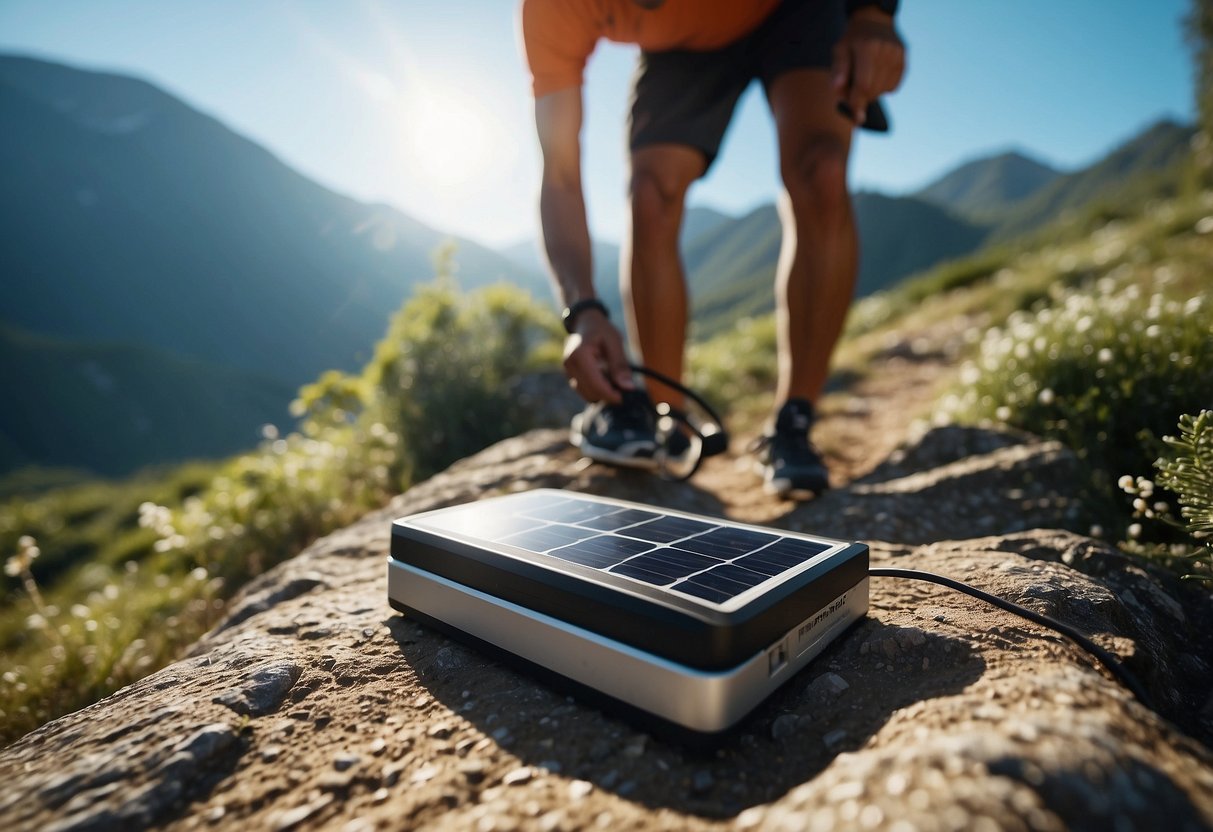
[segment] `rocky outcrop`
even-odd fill
[[[181,661],[86,709],[57,720],[0,752],[0,828],[78,830],[134,827],[359,830],[379,828],[525,829],[628,828],[901,829],[1200,829],[1213,827],[1213,705],[1208,594],[1125,558],[1110,546],[1074,533],[1073,459],[1057,445],[996,431],[937,428],[918,437],[865,478],[774,520],[775,525],[871,541],[873,564],[928,570],[954,577],[1070,623],[1122,658],[1145,685],[1156,710],[1144,707],[1078,648],[1054,633],[941,586],[874,577],[870,614],[746,720],[737,736],[713,752],[685,750],[539,684],[394,613],[387,605],[384,568],[392,517],[516,489],[565,487],[709,514],[722,511],[719,497],[693,487],[581,464],[557,431],[539,431],[501,443],[413,489],[389,507],[323,540],[245,588],[225,620]]]

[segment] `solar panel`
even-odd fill
[[[712,686],[705,678],[734,679],[755,662],[782,670],[793,658],[800,662],[828,629],[843,626],[866,612],[867,547],[862,544],[739,524],[724,520],[570,492],[538,490],[438,510],[395,521],[389,565],[389,597],[394,606],[454,633],[483,641],[536,664],[598,689],[619,687],[617,683],[584,668],[584,654],[599,652],[606,665],[624,666],[655,678],[674,671],[676,682],[703,696]],[[654,699],[665,694],[636,695],[634,678],[624,690],[644,710],[669,719]],[[544,647],[543,640],[559,642],[572,634],[578,656],[562,660]],[[722,706],[716,705],[705,729],[674,721],[696,730],[717,730]],[[829,628],[811,623],[834,604]],[[745,690],[767,689],[777,671],[771,669],[764,684],[746,683]],[[772,650],[784,660],[758,661]]]
[[[794,537],[733,525],[724,520],[698,519],[679,514],[624,507],[579,495],[566,498],[542,490],[441,512],[415,521],[418,528],[464,535],[634,578],[648,584],[668,586],[673,591],[729,608],[726,602],[826,552],[840,543]]]

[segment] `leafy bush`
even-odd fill
[[[776,326],[774,316],[766,316],[740,319],[731,329],[707,342],[692,344],[688,354],[688,381],[691,387],[702,394],[711,403],[721,408],[734,409],[746,399],[757,395],[773,393],[776,381]]]
[[[1135,544],[1139,554],[1170,560],[1189,573],[1185,576],[1213,583],[1213,411],[1206,410],[1195,416],[1186,413],[1179,421],[1179,437],[1167,436],[1163,438],[1170,451],[1154,463],[1157,475],[1154,481],[1144,477],[1123,476],[1118,485],[1132,497],[1135,517],[1159,521],[1168,526],[1187,532],[1194,545],[1178,544],[1164,548],[1147,544]],[[1174,519],[1170,503],[1161,500],[1153,502],[1156,484],[1173,492],[1177,497],[1182,521]],[[1139,527],[1131,529],[1130,537],[1139,537]]]
[[[381,505],[415,480],[528,425],[526,411],[509,394],[519,375],[558,350],[556,316],[517,290],[503,285],[463,295],[447,280],[420,289],[395,317],[373,360],[359,376],[330,372],[302,390],[293,410],[300,419],[300,430],[283,437],[268,425],[260,448],[216,466],[187,468],[166,480],[145,480],[123,485],[94,484],[9,503],[0,510],[0,543],[5,546],[9,601],[0,612],[0,744],[56,716],[89,703],[163,665],[213,625],[229,596],[251,577],[294,555],[311,541]],[[39,583],[56,579],[43,593]]]
[[[978,358],[961,369],[962,390],[944,399],[943,412],[966,421],[995,420],[1062,441],[1075,451],[1089,474],[1080,488],[1097,518],[1115,534],[1124,535],[1131,520],[1115,485],[1122,475],[1147,472],[1163,447],[1161,437],[1173,427],[1180,415],[1206,406],[1213,382],[1213,305],[1199,295],[1181,303],[1157,293],[1146,298],[1136,284],[1117,291],[1111,278],[1102,278],[1090,293],[1070,292],[1058,306],[1039,305],[1034,312],[1013,313],[1005,327],[990,330],[982,342]]]
[[[461,295],[450,281],[441,280],[420,290],[393,321],[363,377],[374,395],[366,408],[366,416],[399,435],[408,453],[400,458],[396,477],[426,478],[455,461],[530,426],[530,414],[512,389],[521,375],[556,354],[559,329],[551,310],[508,285],[500,285]]]

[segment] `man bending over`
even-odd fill
[[[884,117],[875,98],[898,87],[904,70],[904,47],[893,26],[894,0],[521,0],[522,32],[535,95],[535,120],[543,161],[540,209],[545,248],[565,307],[564,369],[572,385],[589,404],[573,421],[573,440],[588,457],[617,464],[651,467],[657,451],[653,399],[681,408],[681,394],[656,382],[639,389],[628,370],[622,338],[595,293],[581,172],[582,81],[584,67],[599,38],[638,44],[641,50],[632,88],[630,120],[630,221],[622,251],[622,289],[632,349],[638,361],[676,380],[682,376],[688,312],[686,282],[677,244],[687,190],[713,163],[737,100],[754,78],[762,82],[776,129],[783,190],[780,206],[783,240],[776,278],[778,381],[775,416],[758,454],[767,488],[783,497],[805,498],[828,488],[828,471],[808,437],[852,295],[857,269],[857,240],[846,177],[853,128]]]

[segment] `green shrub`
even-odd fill
[[[1199,295],[1182,303],[1157,294],[1146,297],[1136,284],[1116,292],[1112,279],[1104,278],[1088,293],[1069,293],[1061,304],[1013,314],[1004,327],[990,330],[980,346],[979,358],[961,368],[961,389],[945,398],[942,411],[962,421],[998,421],[1062,441],[1075,451],[1087,472],[1079,488],[1098,521],[1111,533],[1123,536],[1132,521],[1116,486],[1121,475],[1147,472],[1163,447],[1161,436],[1173,429],[1180,415],[1207,406],[1213,384],[1213,305]]]
[[[397,434],[407,452],[399,457],[394,477],[424,479],[451,463],[530,426],[531,415],[513,391],[522,374],[537,367],[558,341],[559,326],[551,310],[514,288],[504,284],[461,294],[450,281],[441,280],[419,290],[392,322],[364,375],[367,388],[375,392],[366,409],[367,416]]]
[[[774,316],[766,316],[740,319],[732,328],[708,341],[691,345],[688,354],[688,384],[723,412],[742,406],[746,398],[773,393],[776,381],[776,326]]]
[[[1118,484],[1133,499],[1134,517],[1160,522],[1190,535],[1190,545],[1178,544],[1164,547],[1150,544],[1134,544],[1139,554],[1171,561],[1186,572],[1186,577],[1213,583],[1213,411],[1205,410],[1195,416],[1186,414],[1179,419],[1179,435],[1162,438],[1170,450],[1154,462],[1156,476],[1153,481],[1145,477],[1123,476]],[[1171,502],[1155,499],[1155,485],[1169,490],[1176,496],[1182,520],[1174,519]],[[1130,538],[1140,537],[1140,526],[1131,528]]]
[[[125,484],[93,483],[0,505],[0,556],[6,556],[6,603],[0,609],[0,745],[59,715],[83,706],[167,663],[208,629],[222,613],[225,600],[251,577],[290,557],[318,537],[351,522],[427,474],[527,426],[527,414],[510,393],[519,375],[541,360],[559,355],[556,316],[516,289],[503,285],[464,295],[443,280],[423,288],[398,313],[370,363],[359,376],[330,372],[303,388],[293,408],[300,430],[282,437],[269,425],[259,449],[214,466],[187,466],[162,479],[146,478]]]

